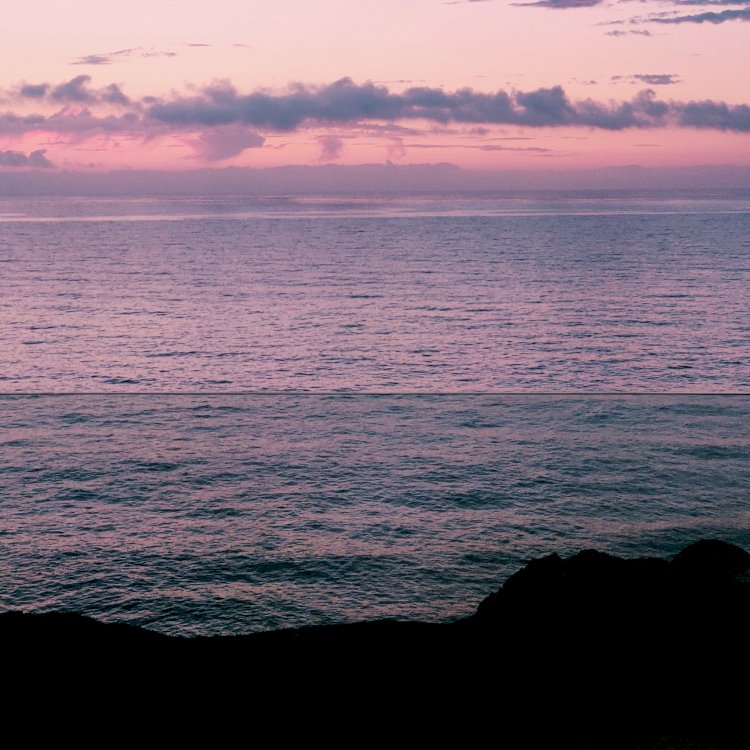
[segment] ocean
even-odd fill
[[[686,194],[557,194],[367,197],[88,199],[1,199],[0,208],[0,609],[67,610],[178,634],[214,634],[385,617],[446,621],[465,615],[530,557],[591,547],[627,555],[669,555],[702,536],[718,537],[750,549],[750,193]]]

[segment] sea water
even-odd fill
[[[380,617],[447,620],[472,612],[479,601],[531,556],[593,547],[623,554],[670,554],[699,537],[714,536],[750,547],[750,294],[750,195],[578,195],[258,199],[4,199],[0,210],[0,609],[75,610],[109,621],[128,621],[171,633],[223,633]]]

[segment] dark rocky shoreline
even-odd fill
[[[173,638],[126,625],[105,624],[74,614],[0,614],[5,689],[6,736],[29,748],[45,741],[81,747],[215,747],[322,742],[328,745],[478,743],[510,748],[750,748],[747,638],[750,631],[750,555],[739,547],[705,539],[686,548],[671,561],[654,558],[628,560],[589,550],[564,560],[555,555],[534,560],[483,601],[473,616],[448,624],[384,621],[209,638]],[[20,721],[20,712],[33,711],[32,723]]]

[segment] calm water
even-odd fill
[[[175,633],[219,633],[387,616],[444,620],[467,613],[528,557],[589,546],[626,554],[669,554],[701,536],[717,536],[750,548],[750,396],[689,394],[750,392],[750,198],[738,195],[715,198],[537,197],[434,200],[84,201],[0,201],[0,583],[0,608],[67,609]],[[594,396],[612,390],[644,392],[638,396]],[[523,391],[526,395],[477,395],[481,391]],[[576,391],[574,396],[546,395],[541,391]]]
[[[306,395],[277,397],[37,397],[0,400],[3,431],[0,466],[3,530],[0,540],[0,608],[73,609],[108,619],[133,621],[169,632],[240,632],[280,626],[386,616],[443,619],[469,612],[528,557],[589,546],[630,554],[668,554],[702,536],[717,536],[750,547],[750,398],[710,397],[603,398],[382,396],[360,397]]]
[[[0,202],[0,346],[3,352],[2,391],[346,390],[392,391],[583,390],[750,390],[750,196],[728,199],[532,199],[344,201],[76,201]]]

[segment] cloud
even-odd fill
[[[601,4],[605,0],[536,0],[538,1],[527,3],[512,3],[518,7],[536,7],[554,9],[569,9],[593,7]]]
[[[324,136],[321,136],[317,139],[321,149],[319,160],[322,162],[334,161],[340,157],[343,151],[344,144],[342,139],[335,136],[328,135]]]
[[[16,151],[0,151],[0,167],[23,168],[46,169],[54,168],[54,164],[45,157],[46,150],[41,149],[32,152],[27,155],[22,152]]]
[[[647,22],[663,24],[681,24],[688,23],[701,24],[706,23],[715,24],[719,24],[730,21],[750,21],[750,8],[743,8],[741,9],[729,9],[717,12],[713,11],[709,11],[696,14],[667,17],[662,17],[652,16],[645,19]]]
[[[146,58],[159,57],[176,57],[177,53],[167,50],[160,50],[150,47],[135,47],[117,50],[112,52],[91,54],[82,56],[71,62],[71,65],[78,65],[97,66],[113,64],[119,60],[134,56]],[[187,46],[209,46],[200,44],[191,44]]]
[[[750,132],[750,105],[739,105],[732,107],[722,102],[704,101],[686,103],[681,106],[679,114],[679,124],[686,127],[705,129],[712,129]]]
[[[202,132],[198,139],[190,143],[200,157],[208,161],[222,161],[238,155],[249,148],[259,148],[264,144],[265,138],[254,131],[248,130],[241,126],[226,126]]]
[[[76,111],[64,109],[49,116],[35,114],[22,116],[11,113],[0,114],[0,135],[22,135],[26,133],[41,132],[60,134],[67,134],[80,137],[104,133],[134,134],[146,137],[154,128],[147,127],[137,114],[129,112],[119,116],[111,115],[97,116],[88,109]]]
[[[37,99],[45,97],[49,91],[50,87],[49,84],[44,83],[42,84],[25,84],[20,87],[19,92],[22,97],[27,98],[33,98]]]
[[[750,0],[673,0],[675,5],[682,6],[715,6],[738,5],[750,5]]]
[[[418,136],[425,135],[422,129],[400,125],[395,123],[354,122],[347,125],[350,131],[353,131],[361,135],[367,135],[377,137],[391,137]]]
[[[441,129],[452,124],[487,127],[502,125],[532,128],[590,128],[615,131],[633,128],[692,127],[749,132],[748,105],[728,105],[720,101],[686,102],[658,99],[650,88],[625,101],[600,101],[589,98],[573,102],[561,86],[522,91],[479,92],[467,87],[450,92],[440,88],[414,87],[398,93],[371,82],[358,84],[347,78],[322,86],[294,85],[282,92],[258,91],[243,95],[227,82],[214,84],[191,96],[146,97],[133,101],[116,84],[94,89],[88,76],[80,76],[56,86],[35,85],[34,99],[46,108],[57,107],[57,111],[45,114],[0,113],[0,134],[43,132],[82,136],[106,133],[123,133],[147,139],[170,133],[199,134],[193,145],[208,160],[222,160],[262,145],[263,136],[313,128],[346,127],[349,132],[391,139],[419,133],[420,121]],[[676,75],[663,73],[641,73],[627,79],[657,87],[678,82]],[[338,148],[334,139],[327,146],[321,141],[325,158],[335,158]],[[114,106],[120,114],[111,113]],[[42,99],[37,94],[46,91]]]
[[[441,150],[468,149],[489,152],[522,152],[544,154],[555,153],[552,149],[528,146],[522,147],[511,146],[511,147],[495,144],[481,144],[483,145],[460,143],[441,144],[421,143],[410,143],[406,144],[400,144],[406,149]]]
[[[651,32],[647,30],[629,30],[625,31],[621,30],[612,30],[604,33],[608,36],[617,37],[623,37],[631,35],[638,35],[647,37],[651,37]]]
[[[726,21],[737,20],[743,21],[750,20],[745,9],[731,8],[720,12],[712,12],[708,11],[690,15],[676,16],[669,16],[665,14],[654,14],[646,17],[634,18],[629,22],[637,24],[651,22],[666,24],[695,23],[699,24],[704,23],[720,24]],[[556,10],[565,10],[597,7],[604,4],[606,0],[533,0],[529,2],[514,2],[510,4],[516,7],[533,7]],[[673,5],[678,7],[703,6],[750,6],[750,0],[670,0]],[[634,34],[650,36],[649,32],[629,31],[610,31],[605,34],[614,37],[622,37]],[[446,5],[465,4],[490,1],[488,0],[447,0]],[[607,23],[614,24],[626,23],[623,21],[613,21]]]
[[[47,128],[48,119],[42,115],[17,115],[11,112],[0,114],[0,135],[20,135],[38,130],[41,131],[54,132]]]
[[[680,77],[674,74],[668,74],[660,73],[658,74],[647,74],[617,75],[612,76],[611,79],[614,82],[626,81],[632,84],[643,83],[656,86],[679,84],[681,81]]]
[[[35,84],[23,84],[12,93],[22,98],[40,100],[46,99],[57,104],[83,104],[88,105],[103,104],[116,105],[124,107],[131,105],[132,101],[117,84],[110,84],[100,89],[94,89],[90,88],[91,76],[83,74],[63,83],[53,86],[47,83]]]
[[[117,58],[129,57],[137,51],[137,48],[128,48],[106,53],[91,54],[80,57],[71,63],[73,65],[109,65],[115,62]]]
[[[688,23],[697,24],[712,24],[716,25],[731,21],[750,21],[750,7],[739,7],[725,8],[727,6],[750,6],[750,0],[671,0],[673,10],[637,16],[624,20],[615,20],[602,22],[596,25],[609,26],[620,26],[624,25],[637,26],[648,24],[675,25]],[[617,30],[606,32],[608,36],[619,37],[634,34],[650,35],[646,30]],[[685,9],[697,7],[704,8],[711,6],[725,9],[717,10],[702,10],[696,13],[685,14]]]
[[[147,109],[149,116],[172,125],[220,125],[240,122],[245,124],[281,131],[293,131],[308,119],[323,122],[349,122],[363,118],[394,120],[402,116],[403,103],[398,95],[392,95],[385,87],[367,83],[359,86],[349,79],[343,79],[330,85],[314,87],[297,84],[286,94],[278,95],[262,92],[239,95],[233,87],[223,84],[207,88],[201,95],[189,98],[179,98],[154,104]]]
[[[91,77],[87,75],[79,75],[67,82],[60,84],[52,89],[49,96],[52,100],[59,102],[86,103],[91,103],[96,102],[97,98],[95,94],[88,89],[88,85],[91,81]]]
[[[141,50],[139,56],[145,58],[164,57],[169,58],[173,58],[178,56],[176,52],[160,50],[147,49],[145,50]]]
[[[287,133],[309,125],[352,124],[364,118],[383,121],[424,120],[439,124],[458,123],[489,125],[503,124],[532,127],[580,126],[611,130],[666,126],[676,120],[681,104],[656,101],[652,91],[643,91],[630,101],[603,103],[589,99],[576,103],[571,102],[560,85],[531,91],[482,93],[466,88],[451,93],[438,88],[414,87],[400,93],[392,93],[385,87],[371,83],[357,84],[347,78],[325,86],[294,85],[287,93],[275,94],[263,92],[241,95],[226,84],[208,88],[198,96],[160,101],[145,108],[146,117],[172,127],[199,128],[236,124]]]
[[[131,101],[123,92],[117,84],[111,84],[99,91],[98,96],[102,102],[124,106],[130,105]]]
[[[635,74],[630,77],[636,81],[644,83],[648,85],[671,85],[680,83],[680,77],[674,74]]]
[[[71,65],[85,65],[89,66],[108,65],[113,63],[112,55],[96,54],[91,54],[76,59],[75,61],[71,62]]]
[[[292,131],[309,123],[328,124],[351,123],[364,118],[389,121],[421,119],[444,124],[455,122],[478,124],[508,124],[538,126],[550,126],[586,124],[601,128],[602,114],[591,115],[596,106],[589,103],[579,112],[567,99],[561,87],[545,88],[530,92],[517,92],[512,95],[502,90],[492,93],[480,93],[468,88],[449,93],[439,88],[415,87],[398,94],[369,82],[360,85],[346,78],[324,86],[305,86],[298,83],[285,94],[255,93],[240,96],[233,88],[224,85],[208,88],[199,96],[187,98],[180,97],[151,105],[146,110],[148,117],[173,126],[212,126],[237,123],[280,131]],[[634,116],[629,125],[638,124],[634,108],[628,109]]]

